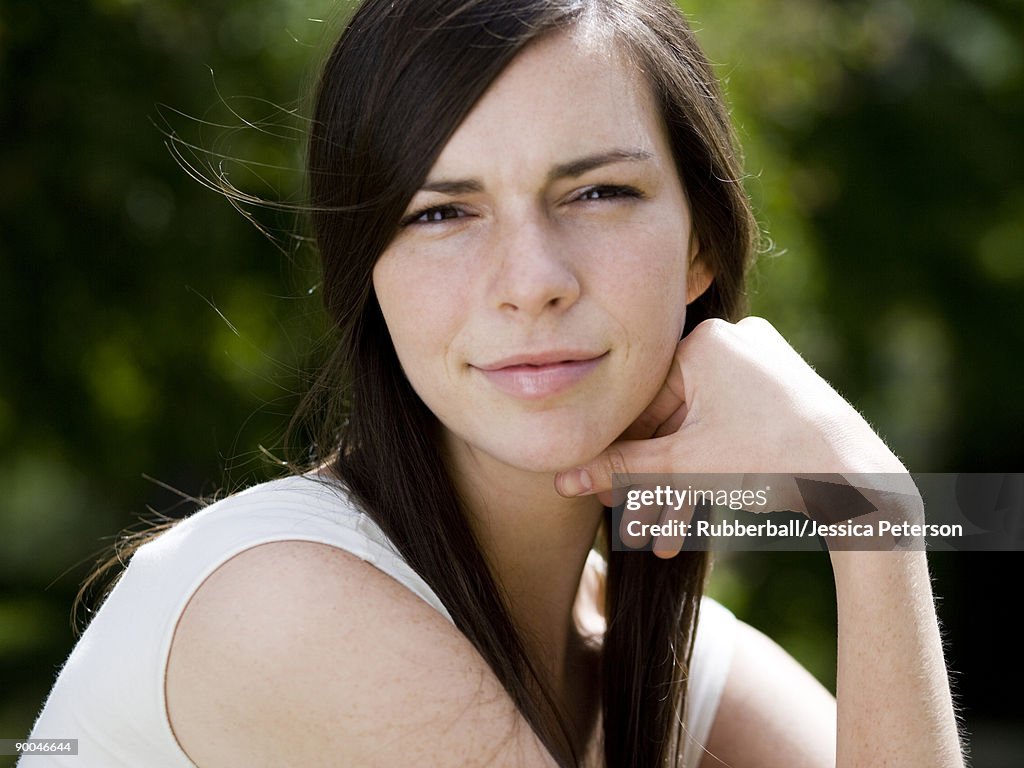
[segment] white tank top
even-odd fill
[[[78,739],[78,753],[19,761],[18,768],[39,764],[76,768],[196,768],[173,736],[167,713],[164,686],[167,662],[176,625],[192,595],[209,575],[236,554],[263,543],[288,540],[312,541],[335,546],[362,558],[407,587],[451,621],[448,611],[427,584],[408,566],[375,522],[353,505],[339,485],[295,475],[258,485],[205,507],[139,549],[65,662],[32,730],[31,738]],[[728,610],[705,597],[695,640],[686,719],[688,734],[684,755],[685,768],[696,768],[713,721],[730,664],[736,621]],[[599,568],[605,565],[596,552],[590,553]]]

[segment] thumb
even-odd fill
[[[555,474],[555,487],[558,493],[565,497],[573,497],[608,493],[615,487],[621,488],[634,484],[632,476],[640,474],[673,472],[669,459],[671,446],[678,447],[679,433],[665,437],[641,440],[622,440],[614,443],[591,461],[577,467]]]

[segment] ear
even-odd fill
[[[714,278],[713,272],[700,253],[700,245],[694,233],[691,237],[691,244],[687,280],[687,296],[686,301],[688,305],[700,297],[710,286]]]

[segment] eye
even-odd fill
[[[640,191],[632,187],[617,185],[596,185],[586,189],[575,198],[578,201],[594,201],[611,198],[627,197],[632,198],[639,198],[643,196]]]
[[[440,206],[435,206],[420,210],[409,215],[402,220],[402,225],[405,226],[417,224],[426,224],[442,222],[442,221],[464,217],[466,215],[464,211],[452,205],[442,205]]]

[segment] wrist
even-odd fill
[[[859,551],[863,552],[922,551],[926,549],[924,504],[920,494],[909,474],[867,474],[845,475],[846,485],[830,486],[842,491],[832,493],[838,499],[845,499],[842,503],[829,505],[819,500],[814,509],[808,504],[808,513],[813,518],[834,521],[841,518],[842,524],[829,528],[831,534],[824,537],[829,552]]]

